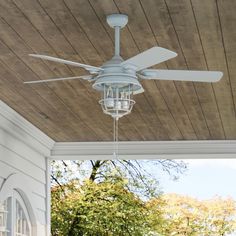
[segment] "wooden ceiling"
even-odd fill
[[[112,122],[111,118],[103,114],[98,102],[100,95],[91,88],[91,84],[85,81],[56,82],[52,83],[32,85],[24,85],[23,81],[35,80],[66,76],[82,75],[87,74],[84,70],[66,66],[29,57],[28,53],[37,53],[55,56],[67,59],[98,66],[112,57],[114,44],[113,39],[113,31],[106,23],[105,18],[107,14],[116,13],[126,13],[129,17],[128,26],[122,31],[121,40],[122,58],[128,58],[140,52],[156,45],[170,49],[178,53],[178,57],[158,66],[159,68],[209,70],[219,70],[224,72],[224,77],[219,83],[211,84],[184,82],[160,81],[142,81],[146,93],[135,96],[136,104],[131,114],[121,119],[119,136],[119,140],[179,140],[236,139],[236,34],[236,0],[76,0],[0,0],[0,98],[40,129],[56,141],[103,141],[112,140]]]

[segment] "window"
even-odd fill
[[[13,191],[13,196],[7,198],[4,202],[5,203],[0,203],[0,236],[31,236],[31,225],[29,216],[25,204],[23,200],[17,191]]]
[[[7,231],[8,233],[7,226],[7,218],[8,214],[7,207],[7,201],[5,201],[1,204],[0,205],[0,236],[7,236]]]

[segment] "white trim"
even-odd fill
[[[46,235],[49,236],[51,235],[51,177],[50,179],[51,171],[51,160],[47,158],[46,159],[46,191],[46,223]]]
[[[45,156],[48,156],[50,153],[50,151],[53,146],[55,142],[40,130],[33,125],[19,114],[2,101],[0,99],[0,128],[1,128],[26,144]]]
[[[52,159],[65,160],[69,159],[70,160],[103,159],[110,159],[114,158],[113,154],[113,142],[55,142],[45,134],[0,100],[0,128],[13,135],[18,139],[45,156]],[[193,141],[153,141],[119,142],[119,158],[128,159],[149,159],[166,158],[170,159],[193,158],[236,158],[236,140],[205,140],[199,141],[195,140]]]
[[[0,201],[2,202],[8,198],[13,196],[13,192],[16,191],[18,192],[23,200],[25,205],[26,205],[27,211],[29,213],[31,221],[31,224],[33,228],[33,232],[37,232],[38,223],[36,219],[37,219],[37,204],[32,194],[32,191],[24,175],[17,173],[13,173],[4,181],[0,188]],[[34,233],[33,233],[33,235],[38,235]]]
[[[184,158],[188,159],[193,158],[236,158],[236,140],[212,140],[208,141],[204,140],[205,141],[155,141],[147,142],[149,141],[139,142],[119,142],[119,158],[126,159],[155,159],[159,158],[164,159],[179,159]],[[102,159],[112,159],[114,158],[112,154],[114,146],[112,142],[56,142],[51,152],[51,159],[64,160],[71,160]]]
[[[33,236],[32,220],[31,220],[26,204],[24,200],[20,194],[17,190],[14,190],[13,192],[12,201],[13,209],[14,209],[12,213],[15,213],[15,217],[14,215],[12,223],[13,223],[12,231],[12,235],[15,235],[16,233],[17,227],[16,222],[16,218],[17,208],[16,210],[17,203],[18,201],[18,203],[22,209],[24,213],[25,219],[26,217],[27,224],[29,228],[29,230],[30,236]]]

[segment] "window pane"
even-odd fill
[[[26,216],[24,211],[19,202],[16,199],[16,212],[15,217],[16,215],[15,223],[16,221],[16,236],[30,236],[29,224],[28,224]]]
[[[8,212],[7,201],[3,201],[5,202],[0,202],[0,236],[7,236],[7,231],[8,233],[7,227],[8,223],[7,225],[8,217]]]

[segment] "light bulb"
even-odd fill
[[[115,109],[120,110],[121,108],[121,101],[115,101]]]
[[[109,108],[113,108],[114,106],[114,99],[112,98],[106,98],[104,102],[104,105]]]
[[[122,109],[127,110],[129,109],[129,102],[127,100],[123,100],[125,101],[122,101]]]

